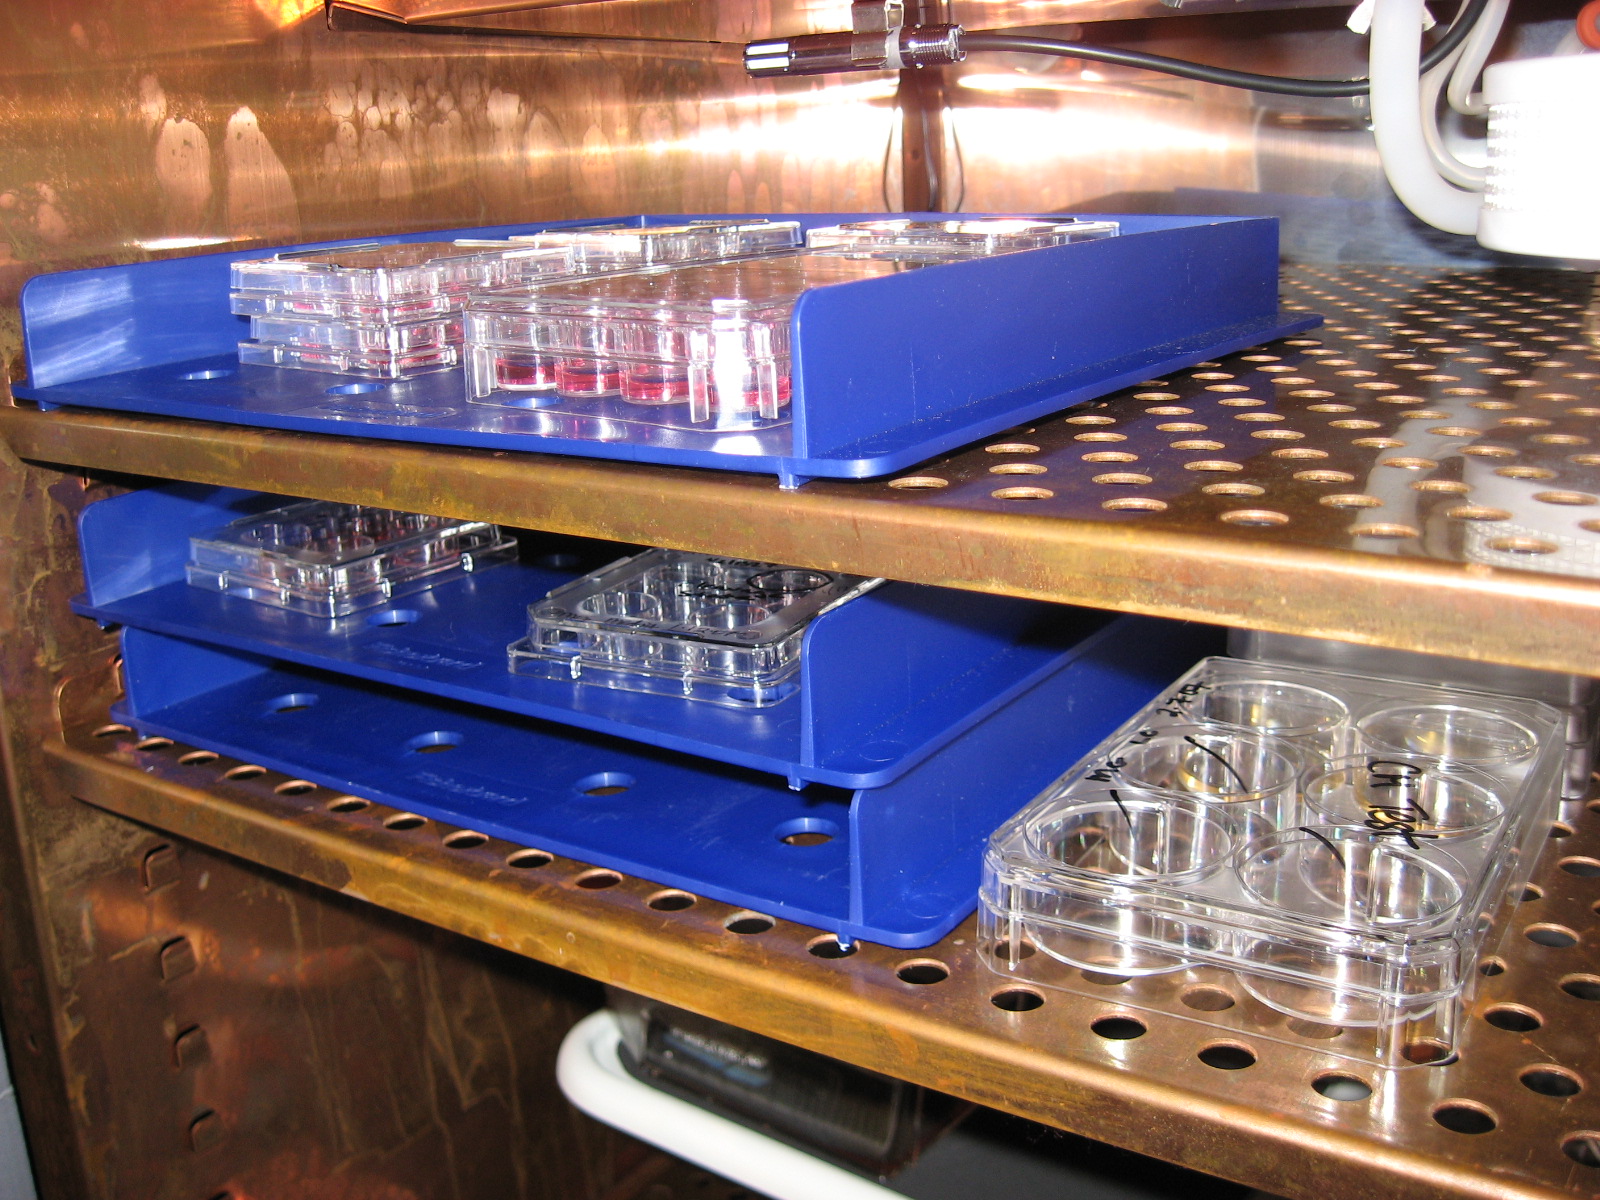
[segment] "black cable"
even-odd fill
[[[1130,50],[1001,31],[973,31],[962,34],[961,45],[966,52],[997,51],[1035,53],[1089,60],[1139,68],[1222,85],[1270,93],[1310,97],[1350,97],[1368,95],[1371,81],[1364,77],[1346,80],[1300,79],[1248,73]],[[1422,72],[1440,63],[1460,44],[1485,10],[1488,0],[1465,0],[1449,27],[1421,59]]]

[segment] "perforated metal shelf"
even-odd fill
[[[845,956],[833,936],[404,813],[216,755],[93,722],[70,727],[63,742],[46,747],[72,796],[128,818],[498,946],[817,1050],[1031,1118],[1291,1197],[1512,1198],[1600,1195],[1600,932],[1600,800],[1569,804],[1553,826],[1523,903],[1510,913],[1502,943],[1480,961],[1483,981],[1455,1062],[1386,1072],[1357,1067],[1324,1051],[1327,1027],[1316,1027],[1293,1047],[1252,1036],[1248,1026],[1222,1033],[1197,1023],[1242,1000],[1217,984],[1176,988],[1165,1014],[1130,1009],[1118,1000],[1128,983],[1098,975],[1093,998],[1008,984],[980,964],[970,922],[926,952],[865,945]]]
[[[464,515],[506,524],[1346,640],[1587,674],[1600,659],[1600,300],[1592,274],[1535,270],[1462,272],[1420,267],[1293,268],[1286,277],[1285,301],[1329,316],[1323,329],[1173,375],[880,482],[816,482],[789,493],[758,477],[541,456],[366,442],[122,415],[0,409],[0,432],[18,454],[36,460]]]

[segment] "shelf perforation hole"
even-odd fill
[[[1398,523],[1370,523],[1353,526],[1348,532],[1354,537],[1366,537],[1395,540],[1420,537],[1420,532],[1412,526]]]
[[[1453,1099],[1436,1106],[1432,1115],[1437,1124],[1453,1132],[1474,1136],[1490,1133],[1498,1127],[1498,1118],[1489,1108],[1474,1101]]]
[[[1555,491],[1546,491],[1535,493],[1533,498],[1537,501],[1545,504],[1569,506],[1585,506],[1595,504],[1600,501],[1594,495],[1576,491],[1559,490]]]
[[[755,936],[769,931],[776,926],[775,920],[767,915],[748,910],[742,910],[729,916],[723,923],[725,930],[740,936]]]
[[[1037,487],[1007,487],[992,491],[991,496],[996,499],[1005,500],[1034,500],[1049,499],[1053,497],[1055,493],[1049,489]]]
[[[1160,512],[1166,510],[1168,506],[1166,502],[1153,497],[1120,497],[1103,501],[1101,507],[1106,510],[1116,512]]]
[[[1227,448],[1224,442],[1207,439],[1185,439],[1171,443],[1171,448],[1175,450],[1209,452],[1219,451]]]
[[[1484,1014],[1485,1021],[1495,1028],[1516,1033],[1529,1033],[1541,1028],[1545,1022],[1543,1016],[1535,1010],[1522,1005],[1508,1004],[1497,1004],[1487,1009]]]
[[[1384,504],[1381,498],[1363,493],[1339,493],[1322,496],[1318,499],[1320,504],[1331,507],[1350,509],[1360,509],[1380,507]]]
[[[1548,831],[1547,836],[1554,839],[1559,839],[1573,836],[1575,830],[1572,826],[1563,822],[1558,821],[1552,823]]]
[[[1216,1042],[1203,1047],[1196,1055],[1202,1063],[1217,1070],[1230,1071],[1244,1070],[1255,1065],[1258,1060],[1256,1053],[1246,1044],[1235,1042]]]
[[[304,795],[318,790],[318,785],[312,781],[301,779],[292,779],[276,785],[273,790],[275,794],[283,796],[295,796]]]
[[[1561,1141],[1561,1151],[1572,1161],[1586,1167],[1600,1167],[1600,1132],[1580,1131],[1568,1135]]]
[[[1470,521],[1500,521],[1509,520],[1513,514],[1506,510],[1484,505],[1468,504],[1453,506],[1445,510],[1445,516],[1452,519]]]
[[[617,886],[623,881],[623,877],[617,872],[598,868],[580,873],[573,881],[577,887],[588,890],[601,890]]]
[[[195,750],[184,754],[177,760],[180,765],[189,766],[207,765],[218,760],[219,754],[206,750]]]
[[[1100,1038],[1110,1041],[1130,1041],[1144,1036],[1148,1031],[1147,1026],[1139,1019],[1123,1014],[1112,1014],[1097,1018],[1090,1023],[1090,1030]]]
[[[1524,1069],[1518,1077],[1523,1086],[1539,1095],[1563,1099],[1579,1094],[1584,1088],[1584,1082],[1576,1073],[1564,1068],[1543,1064],[1538,1064]]]
[[[1144,485],[1152,482],[1152,477],[1143,473],[1127,471],[1096,474],[1092,478],[1092,482],[1101,485],[1119,486],[1124,485]]]
[[[100,726],[93,730],[91,736],[98,738],[107,738],[134,733],[130,726],[118,723],[112,723]]]
[[[1271,527],[1287,525],[1290,520],[1287,514],[1270,509],[1235,509],[1220,514],[1218,519],[1229,524],[1248,527]]]
[[[541,850],[528,848],[515,851],[506,857],[505,862],[508,867],[519,870],[528,870],[541,868],[550,865],[554,860],[554,856]]]
[[[1470,485],[1462,481],[1443,479],[1423,479],[1414,481],[1409,484],[1411,489],[1422,492],[1456,495],[1466,495],[1472,490]]]
[[[859,944],[855,942],[843,943],[835,935],[826,934],[813,938],[807,942],[807,949],[809,954],[820,959],[833,960],[849,957],[857,953]]]
[[[256,764],[241,764],[225,772],[223,778],[227,780],[237,782],[256,778],[266,774],[266,768]]]
[[[1015,462],[1017,463],[1000,463],[989,468],[990,474],[1005,475],[1036,475],[1045,474],[1049,468],[1041,464]]]
[[[1227,481],[1204,485],[1200,490],[1203,494],[1227,496],[1256,496],[1263,495],[1266,490],[1263,486],[1250,483],[1234,481]]]
[[[1491,538],[1485,545],[1488,549],[1503,553],[1532,556],[1554,553],[1560,549],[1556,543],[1547,540],[1526,535]]]
[[[1140,455],[1127,451],[1099,451],[1082,454],[1080,459],[1085,462],[1096,463],[1128,463],[1138,461]]]
[[[1003,442],[984,447],[985,452],[992,454],[1036,454],[1040,452],[1040,446],[1031,443],[1021,442]]]
[[[1578,934],[1570,928],[1554,923],[1536,923],[1525,928],[1523,932],[1526,939],[1540,946],[1557,949],[1567,948],[1577,945],[1579,940]]]
[[[653,910],[663,912],[679,912],[694,907],[698,902],[698,897],[680,889],[664,889],[649,896],[646,901],[647,906]]]
[[[949,978],[950,970],[946,964],[936,959],[924,958],[908,960],[899,964],[895,970],[896,977],[906,983],[919,986],[927,986],[940,983]]]
[[[171,739],[160,736],[150,736],[140,739],[135,745],[135,749],[143,751],[159,751],[171,748],[175,744]]]
[[[1524,887],[1521,896],[1521,902],[1530,902],[1542,899],[1544,895],[1543,889],[1537,885],[1530,883]]]
[[[1585,878],[1600,877],[1600,859],[1583,856],[1572,856],[1560,860],[1558,866],[1564,873]]]
[[[334,798],[325,805],[327,811],[338,814],[345,815],[356,813],[371,807],[372,802],[364,798],[350,795],[345,795]]]
[[[1314,1078],[1311,1085],[1314,1091],[1325,1098],[1341,1102],[1352,1103],[1367,1100],[1373,1093],[1373,1088],[1365,1081],[1355,1076],[1341,1073],[1325,1073]]]
[[[443,844],[452,849],[463,850],[479,848],[485,845],[489,840],[488,836],[478,831],[463,829],[458,829],[442,837]]]
[[[1320,469],[1309,469],[1296,472],[1293,477],[1297,480],[1316,483],[1349,483],[1354,481],[1355,477],[1352,473],[1339,470],[1318,468]]]
[[[939,477],[924,475],[902,477],[889,481],[888,487],[900,490],[937,490],[948,486],[949,481]]]
[[[416,813],[403,812],[391,815],[383,821],[384,827],[392,831],[407,831],[417,829],[429,824],[429,819]]]
[[[1043,1006],[1046,999],[1040,992],[1030,988],[1018,987],[1009,987],[993,993],[990,998],[991,1004],[1003,1011],[1017,1013],[1033,1011]]]
[[[1185,989],[1180,995],[1180,1000],[1186,1007],[1202,1012],[1219,1012],[1234,1007],[1236,1000],[1234,996],[1222,988],[1205,985],[1198,985]]]

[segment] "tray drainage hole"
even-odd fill
[[[1544,1022],[1542,1016],[1534,1010],[1522,1006],[1508,1005],[1497,1005],[1485,1011],[1484,1018],[1490,1025],[1503,1030],[1521,1033],[1531,1032],[1540,1028]]]
[[[533,869],[545,867],[553,861],[553,856],[546,852],[530,849],[525,849],[514,852],[506,858],[506,865],[515,869]]]
[[[219,755],[214,752],[203,750],[195,750],[182,755],[178,760],[180,765],[191,766],[205,765],[217,760]]]
[[[671,889],[658,892],[648,897],[646,904],[653,910],[664,912],[676,912],[691,908],[698,902],[698,898],[692,894],[681,890]]]
[[[284,714],[304,711],[318,704],[318,696],[313,693],[290,693],[269,700],[266,707],[269,714]]]
[[[360,382],[333,386],[325,389],[325,394],[332,395],[356,395],[370,393],[384,389],[387,385],[382,383],[372,382]]]
[[[991,997],[991,1002],[995,1007],[1008,1012],[1028,1012],[1042,1007],[1045,1002],[1043,995],[1034,990],[1026,988],[1008,988],[995,993]]]
[[[750,911],[744,910],[733,914],[724,923],[724,928],[730,932],[744,936],[750,936],[764,933],[772,929],[776,923],[771,917]]]
[[[133,733],[132,729],[126,725],[113,723],[96,728],[91,735],[97,738],[107,738]]]
[[[1600,1133],[1592,1132],[1580,1132],[1569,1135],[1561,1143],[1562,1152],[1571,1160],[1581,1165],[1589,1167],[1600,1167]]]
[[[1566,1098],[1577,1094],[1583,1090],[1584,1083],[1575,1073],[1559,1068],[1546,1065],[1536,1065],[1523,1070],[1519,1075],[1519,1080],[1526,1088],[1540,1095],[1558,1098]]]
[[[450,731],[432,731],[412,738],[405,743],[405,752],[416,754],[435,754],[454,750],[464,743],[465,739],[463,735]]]
[[[915,985],[930,985],[942,982],[949,977],[949,969],[946,964],[934,959],[916,959],[902,963],[896,969],[896,976],[903,982]]]
[[[1181,995],[1180,999],[1185,1006],[1198,1011],[1211,1012],[1223,1011],[1234,1006],[1236,1002],[1234,997],[1224,990],[1216,987],[1199,986],[1187,989]]]
[[[178,379],[185,381],[205,381],[231,377],[236,374],[236,370],[217,368],[215,369],[200,370],[179,374]]]
[[[1256,1064],[1257,1057],[1254,1051],[1244,1045],[1236,1043],[1216,1043],[1200,1049],[1197,1056],[1202,1063],[1215,1069],[1229,1071],[1243,1070]]]
[[[245,764],[232,768],[224,773],[224,778],[231,781],[241,781],[256,778],[266,773],[266,768],[253,764]]]
[[[471,830],[456,830],[442,838],[444,844],[453,849],[472,849],[485,845],[489,840],[487,836],[479,832]]]
[[[1539,900],[1543,898],[1544,892],[1539,886],[1532,884],[1528,884],[1523,889],[1520,900],[1525,903]]]
[[[326,807],[331,812],[341,814],[348,814],[358,812],[371,807],[371,802],[363,798],[352,796],[341,796],[329,802]]]
[[[1526,928],[1523,933],[1527,939],[1539,945],[1555,948],[1566,948],[1578,944],[1578,935],[1570,929],[1556,924],[1535,924]]]
[[[1600,876],[1600,860],[1584,857],[1571,857],[1560,860],[1559,865],[1560,869],[1569,874],[1581,877],[1593,877]]]
[[[1373,1088],[1364,1081],[1354,1076],[1334,1073],[1320,1075],[1311,1082],[1313,1090],[1328,1099],[1344,1102],[1358,1102],[1368,1099],[1372,1094]]]
[[[390,609],[373,614],[367,617],[367,623],[372,626],[379,627],[391,627],[404,625],[416,622],[421,615],[417,610],[409,609]]]
[[[1497,1128],[1498,1122],[1494,1114],[1484,1106],[1465,1101],[1453,1100],[1442,1104],[1433,1110],[1433,1118],[1437,1124],[1458,1134],[1479,1135],[1491,1132]]]
[[[574,785],[574,790],[584,795],[595,797],[603,797],[619,794],[630,789],[636,782],[632,776],[619,772],[599,772],[580,779]]]
[[[1445,1066],[1454,1063],[1458,1057],[1448,1045],[1435,1039],[1421,1039],[1404,1044],[1401,1055],[1408,1061],[1416,1065]]]
[[[1506,965],[1504,961],[1496,957],[1490,957],[1482,961],[1479,966],[1479,973],[1486,977],[1493,977],[1503,974],[1506,970]]]
[[[838,836],[840,828],[833,822],[816,818],[800,818],[780,824],[773,832],[775,838],[786,845],[804,847],[826,844]]]
[[[576,886],[588,890],[601,890],[616,886],[622,882],[623,877],[615,872],[602,869],[595,869],[580,874],[574,881]]]
[[[1558,985],[1563,992],[1577,999],[1588,1001],[1600,1001],[1600,976],[1576,974],[1563,977]]]
[[[275,794],[286,796],[294,796],[303,795],[317,790],[318,785],[310,781],[296,778],[277,785],[274,789]]]
[[[830,960],[840,959],[852,956],[857,952],[859,944],[855,942],[841,943],[835,935],[824,935],[811,939],[807,944],[807,950],[814,957]]]

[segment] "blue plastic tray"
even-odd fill
[[[302,431],[774,473],[786,487],[812,477],[870,477],[890,473],[973,440],[1172,370],[1308,328],[1321,318],[1278,312],[1278,225],[1270,218],[1114,215],[1123,232],[1117,237],[942,265],[810,291],[801,297],[793,314],[792,423],[763,430],[731,433],[630,426],[625,438],[593,417],[468,403],[459,369],[396,382],[354,381],[318,372],[240,365],[235,345],[248,335],[248,321],[228,312],[228,267],[243,254],[211,255],[39,276],[26,283],[21,302],[30,381],[14,394],[48,407],[78,405]],[[522,225],[363,239],[385,242],[491,237],[599,222]],[[882,214],[773,215],[812,227]],[[637,224],[680,223],[689,216],[626,217]]]
[[[983,848],[990,832],[1219,640],[1213,628],[1124,616],[1055,671],[995,710],[886,787],[854,792],[818,786],[794,793],[773,776],[475,706],[462,705],[130,627],[121,635],[129,694],[113,714],[144,735],[160,734],[442,821],[830,931],[902,948],[930,945],[975,907]],[[800,832],[826,837],[819,845],[793,845],[782,840]]]
[[[627,692],[574,682],[510,674],[504,648],[527,632],[527,606],[554,588],[627,552],[573,539],[580,554],[561,554],[561,539],[550,539],[551,554],[486,570],[402,598],[389,607],[332,621],[194,587],[183,582],[189,537],[284,502],[282,497],[193,485],[167,485],[96,502],[79,519],[87,592],[73,608],[96,619],[270,656],[275,659],[572,725],[782,775],[795,787],[811,781],[852,788],[881,786],[902,774],[1001,703],[1079,653],[1087,640],[1113,636],[1114,615],[1101,611],[892,582],[813,620],[804,638],[799,693],[771,707],[740,711],[674,696]]]

